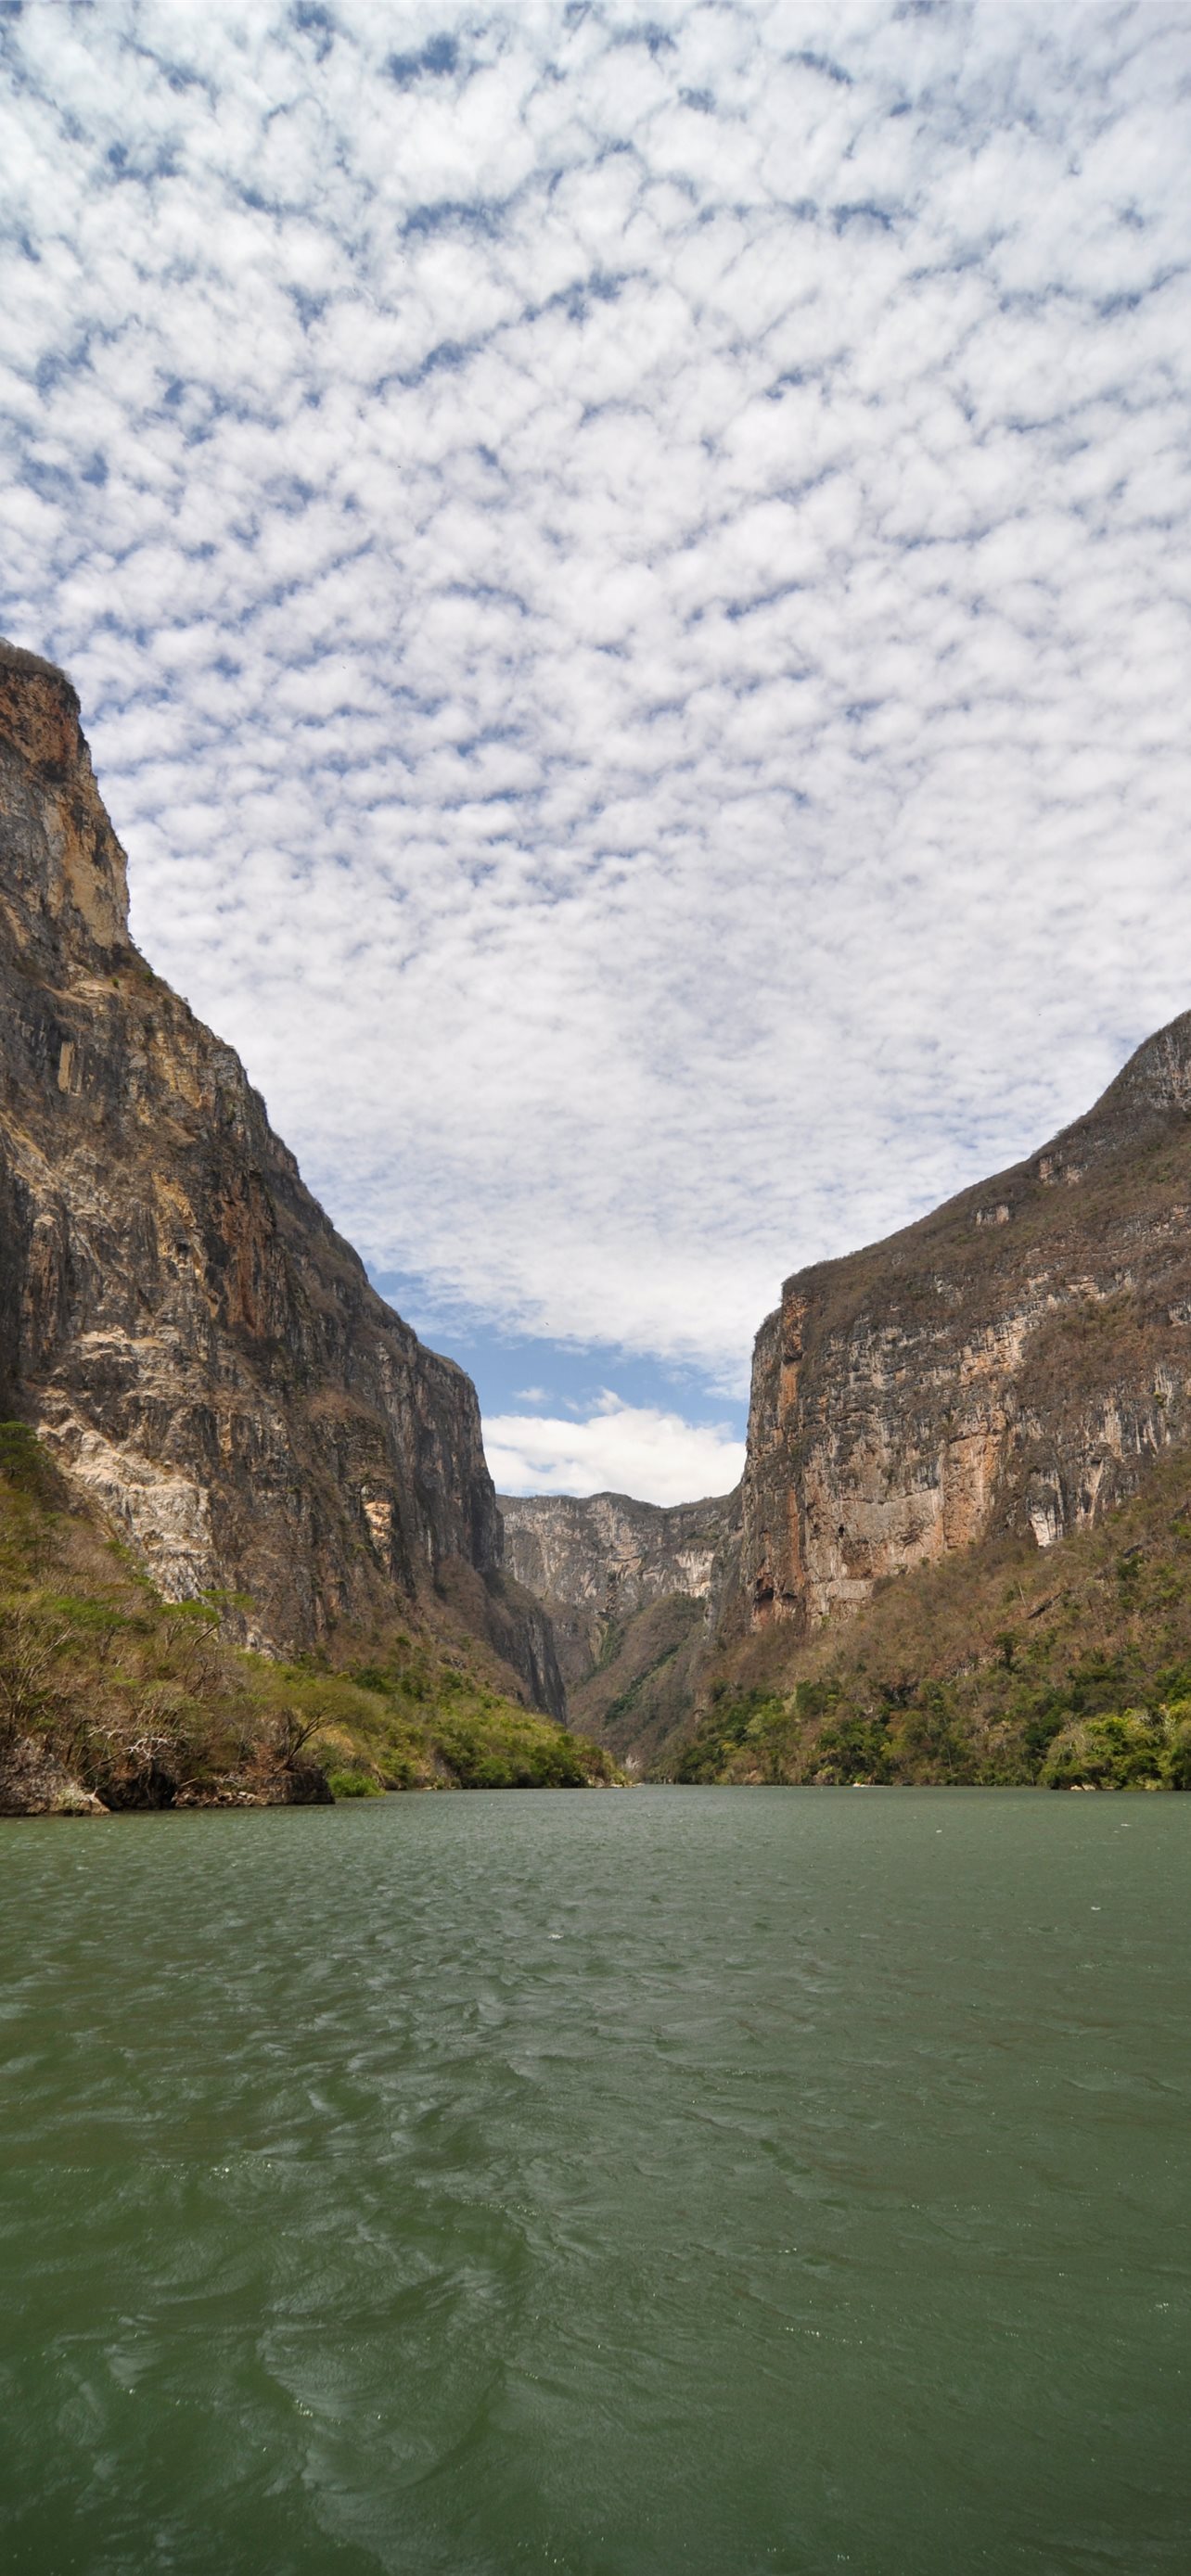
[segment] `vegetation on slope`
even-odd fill
[[[578,1724],[602,1742],[634,1773],[648,1766],[660,1746],[671,1739],[692,1705],[694,1673],[705,1641],[706,1603],[686,1595],[672,1592],[621,1620],[604,1622],[600,1655],[591,1673],[568,1689],[568,1704]]]
[[[690,1740],[658,1765],[659,1774],[682,1780],[833,1784],[857,1782],[1191,1789],[1191,1460],[1183,1450],[1158,1461],[1141,1493],[1092,1527],[1043,1554],[1029,1540],[993,1540],[937,1565],[893,1577],[853,1619],[834,1618],[799,1646],[778,1626],[762,1632],[719,1674]]]
[[[0,1812],[311,1802],[418,1787],[583,1786],[616,1777],[610,1756],[504,1696],[461,1649],[411,1625],[354,1646],[360,1660],[333,1668],[328,1657],[284,1665],[227,1645],[220,1633],[224,1603],[216,1596],[167,1605],[125,1548],[74,1495],[28,1427],[0,1424]]]

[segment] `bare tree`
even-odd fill
[[[69,1629],[49,1630],[18,1602],[0,1606],[0,1743],[10,1745],[19,1733],[30,1731],[44,1715],[51,1698],[47,1680],[56,1657],[70,1640]]]

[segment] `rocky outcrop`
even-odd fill
[[[43,1740],[19,1736],[0,1747],[0,1816],[59,1816],[66,1818],[108,1814],[107,1806],[58,1761]]]
[[[240,1633],[271,1650],[309,1647],[341,1622],[374,1622],[418,1598],[443,1598],[521,1674],[524,1694],[562,1706],[547,1626],[503,1569],[501,1524],[483,1454],[475,1389],[458,1366],[430,1352],[371,1288],[361,1263],[312,1198],[235,1055],[154,975],[128,938],[125,860],[99,797],[70,682],[39,658],[4,645],[0,666],[0,1397],[37,1427],[63,1466],[122,1528],[168,1598],[213,1588],[235,1596]]]
[[[757,1339],[744,1487],[740,1585],[725,1605],[724,1632],[786,1621],[799,1636],[829,1611],[864,1601],[880,1578],[968,1547],[988,1533],[1031,1530],[1044,1548],[1129,1493],[1156,1452],[1191,1435],[1191,1013],[1144,1044],[1092,1110],[1032,1157],[873,1248],[793,1275]]]
[[[604,1493],[591,1497],[499,1497],[507,1562],[523,1586],[542,1601],[548,1613],[573,1720],[632,1767],[646,1763],[685,1717],[692,1703],[693,1680],[707,1637],[712,1601],[718,1597],[739,1531],[739,1495],[667,1507]]]

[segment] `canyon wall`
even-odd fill
[[[371,1288],[362,1264],[311,1196],[236,1057],[148,967],[128,938],[125,861],[95,785],[74,689],[52,665],[4,644],[0,665],[0,1401],[29,1420],[128,1538],[167,1598],[214,1588],[237,1597],[232,1623],[248,1641],[282,1652],[312,1646],[342,1622],[381,1622],[403,1603],[431,1597],[517,1671],[523,1694],[558,1712],[564,1702],[547,1619],[503,1568],[501,1520],[483,1454],[475,1389],[457,1365],[430,1352]]]
[[[1128,1493],[1157,1451],[1191,1434],[1191,1013],[1144,1043],[1093,1109],[1036,1154],[878,1245],[790,1277],[755,1346],[739,1580],[722,1602],[722,1637],[784,1621],[800,1636],[827,1612],[864,1601],[880,1578],[969,1546],[990,1532],[1029,1529],[1045,1548]]]
[[[560,1660],[567,1678],[582,1679],[598,1657],[607,1629],[672,1594],[707,1601],[716,1557],[734,1520],[736,1497],[716,1498],[675,1506],[661,1506],[610,1493],[588,1497],[544,1496],[497,1498],[504,1525],[506,1562],[520,1582],[558,1615]]]
[[[544,1603],[556,1643],[572,1722],[607,1746],[631,1768],[644,1766],[686,1718],[693,1703],[696,1675],[706,1647],[713,1601],[723,1590],[739,1544],[739,1494],[675,1506],[660,1506],[609,1493],[583,1498],[558,1496],[500,1497],[507,1563],[523,1585]]]

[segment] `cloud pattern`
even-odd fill
[[[154,961],[241,1050],[314,1185],[375,1266],[421,1277],[440,1312],[522,1333],[649,1350],[738,1388],[752,1333],[789,1268],[882,1232],[1084,1107],[1133,1041],[1191,1000],[1188,318],[1191,22],[1185,6],[799,5],[433,7],[113,0],[101,11],[32,2],[0,16],[0,134],[6,287],[0,324],[0,624],[67,663],[81,685],[102,784],[133,861],[136,931]]]
[[[732,1492],[743,1473],[745,1449],[727,1424],[694,1424],[679,1413],[656,1406],[631,1405],[613,1391],[606,1391],[585,1420],[569,1420],[562,1416],[487,1415],[484,1424],[485,1451],[498,1492],[514,1494],[543,1493],[586,1494],[611,1490],[664,1505]]]

